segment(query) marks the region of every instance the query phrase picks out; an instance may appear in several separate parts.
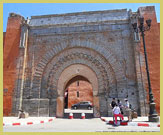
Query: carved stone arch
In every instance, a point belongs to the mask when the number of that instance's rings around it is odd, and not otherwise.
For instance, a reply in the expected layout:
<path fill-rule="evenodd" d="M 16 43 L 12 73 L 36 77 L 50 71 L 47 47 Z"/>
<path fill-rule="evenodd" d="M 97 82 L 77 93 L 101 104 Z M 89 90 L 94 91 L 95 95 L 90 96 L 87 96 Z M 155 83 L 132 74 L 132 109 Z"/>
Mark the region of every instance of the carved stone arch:
<path fill-rule="evenodd" d="M 37 75 L 37 68 L 39 71 L 38 75 L 43 70 L 51 59 L 59 53 L 63 51 L 62 50 L 74 47 L 84 47 L 90 49 L 92 49 L 102 55 L 110 64 L 113 69 L 113 70 L 118 78 L 117 77 L 117 81 L 123 83 L 121 82 L 125 83 L 126 79 L 124 71 L 124 69 L 116 57 L 109 49 L 104 46 L 100 46 L 92 43 L 92 42 L 87 43 L 87 42 L 81 43 L 84 41 L 81 41 L 79 42 L 73 39 L 69 44 L 68 48 L 65 42 L 61 43 L 61 44 L 50 49 L 49 50 L 42 58 L 40 62 L 38 64 L 36 68 L 36 72 L 35 72 Z M 41 67 L 41 71 L 40 69 Z"/>
<path fill-rule="evenodd" d="M 102 77 L 99 77 L 99 81 L 101 78 L 105 79 L 100 81 L 106 84 L 103 84 L 103 86 L 107 86 L 104 88 L 108 90 L 107 84 L 106 83 L 109 83 L 113 85 L 112 81 L 116 81 L 115 75 L 114 75 L 112 70 L 111 69 L 108 65 L 107 61 L 106 61 L 102 58 L 95 59 L 94 57 L 88 54 L 89 51 L 85 48 L 75 48 L 63 51 L 60 55 L 56 56 L 60 58 L 59 59 L 57 62 L 57 59 L 52 60 L 51 63 L 53 63 L 53 67 L 52 65 L 51 69 L 46 68 L 45 70 L 50 70 L 50 73 L 48 74 L 43 75 L 45 76 L 49 76 L 48 80 L 50 80 L 49 78 L 53 78 L 55 75 L 55 78 L 58 78 L 56 74 L 54 73 L 58 73 L 57 74 L 61 71 L 57 71 L 65 68 L 67 68 L 63 66 L 67 64 L 65 63 L 69 63 L 73 64 L 77 63 L 86 64 L 86 63 L 91 67 L 97 68 L 96 69 L 95 71 Z M 51 82 L 52 84 L 56 84 L 58 82 L 54 81 L 56 82 Z M 50 87 L 51 83 L 50 85 L 48 81 L 48 84 Z M 97 56 L 96 58 L 98 57 L 96 53 L 95 55 Z M 111 87 L 114 87 L 109 85 L 111 89 Z M 114 82 L 115 84 L 117 83 L 115 82 Z M 109 78 L 110 76 L 110 80 Z M 74 62 L 75 61 L 77 62 Z"/>
<path fill-rule="evenodd" d="M 45 64 L 41 63 L 38 65 L 38 67 L 41 67 L 41 70 L 37 73 L 37 68 L 36 68 L 36 76 L 35 76 L 36 79 L 37 77 L 41 76 L 43 73 L 40 72 L 43 72 L 44 69 L 43 68 Z M 95 60 L 93 60 L 93 62 L 94 64 L 99 65 L 97 62 L 98 62 L 96 59 Z M 108 60 L 107 63 L 106 62 L 103 62 L 103 65 L 108 65 L 109 63 L 108 63 Z M 59 64 L 57 64 L 55 65 L 56 69 L 59 68 Z M 112 71 L 109 73 L 110 76 L 110 73 L 113 73 L 114 71 L 111 69 Z M 105 60 L 102 58 L 100 59 L 100 61 Z M 111 88 L 115 89 L 115 88 L 113 88 L 114 86 L 112 86 L 110 85 Z M 86 58 L 90 58 L 90 56 L 87 56 Z M 70 60 L 71 59 L 71 56 L 69 56 L 70 58 L 68 58 Z M 63 62 L 66 61 L 66 59 L 65 60 L 63 59 Z M 40 88 L 40 86 L 38 86 L 39 88 L 38 89 Z M 38 82 L 38 79 L 37 79 L 37 82 Z M 112 68 L 112 67 L 109 67 Z M 36 83 L 39 84 L 39 83 Z M 82 53 L 81 54 L 82 55 Z M 115 79 L 117 81 L 116 79 Z M 66 49 L 67 50 L 67 49 Z M 47 66 L 47 65 L 46 65 Z M 107 70 L 108 71 L 108 70 Z M 102 73 L 102 72 L 101 72 Z M 41 83 L 41 82 L 40 82 Z"/>

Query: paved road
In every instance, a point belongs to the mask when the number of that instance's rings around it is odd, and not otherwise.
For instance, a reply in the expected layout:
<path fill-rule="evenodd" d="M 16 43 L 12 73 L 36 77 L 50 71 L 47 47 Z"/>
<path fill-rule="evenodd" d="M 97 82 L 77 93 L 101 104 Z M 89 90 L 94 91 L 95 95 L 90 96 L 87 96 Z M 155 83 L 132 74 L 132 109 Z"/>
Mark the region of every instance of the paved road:
<path fill-rule="evenodd" d="M 120 131 L 127 132 L 159 132 L 161 128 L 157 127 L 147 127 L 127 126 L 123 126 L 115 127 L 111 125 L 106 125 L 105 122 L 101 121 L 99 118 L 87 119 L 60 119 L 58 118 L 53 121 L 53 122 L 42 124 L 31 125 L 25 126 L 17 126 L 13 127 L 13 126 L 4 127 L 4 132 L 122 132 Z"/>

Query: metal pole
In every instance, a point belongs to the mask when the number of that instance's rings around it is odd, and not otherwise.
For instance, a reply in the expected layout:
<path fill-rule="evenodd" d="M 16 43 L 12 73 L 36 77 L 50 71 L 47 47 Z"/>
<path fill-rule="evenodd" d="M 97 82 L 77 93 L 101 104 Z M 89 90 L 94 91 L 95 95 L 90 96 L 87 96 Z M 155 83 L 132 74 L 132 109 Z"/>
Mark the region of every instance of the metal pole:
<path fill-rule="evenodd" d="M 141 32 L 143 41 L 144 52 L 145 58 L 146 68 L 147 74 L 148 84 L 149 90 L 149 94 L 152 95 L 151 85 L 150 78 L 148 65 L 148 61 L 147 57 L 146 48 L 144 36 L 144 32 Z M 150 103 L 153 102 L 153 96 L 151 99 L 151 96 L 149 96 Z"/>
<path fill-rule="evenodd" d="M 150 78 L 148 65 L 148 61 L 147 57 L 146 48 L 144 34 L 144 30 L 141 30 L 141 34 L 143 41 L 144 52 L 145 58 L 146 67 L 147 75 L 148 82 L 149 92 L 149 103 L 150 101 L 149 106 L 150 107 L 149 114 L 149 121 L 152 122 L 158 122 L 159 120 L 159 118 L 156 111 L 154 99 L 153 97 L 151 85 Z"/>

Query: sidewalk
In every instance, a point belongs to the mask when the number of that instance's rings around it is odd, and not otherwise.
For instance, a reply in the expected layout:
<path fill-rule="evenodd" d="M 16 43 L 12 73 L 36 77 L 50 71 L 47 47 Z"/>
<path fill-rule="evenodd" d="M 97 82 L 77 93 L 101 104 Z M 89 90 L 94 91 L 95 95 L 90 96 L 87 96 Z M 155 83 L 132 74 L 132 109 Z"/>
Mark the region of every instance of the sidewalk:
<path fill-rule="evenodd" d="M 160 127 L 160 122 L 148 122 L 148 117 L 140 117 L 132 119 L 132 121 L 127 123 L 128 126 L 137 126 L 152 127 Z M 113 117 L 101 117 L 101 120 L 105 122 L 107 123 L 105 124 L 113 124 Z M 128 120 L 127 117 L 124 117 L 124 120 Z"/>
<path fill-rule="evenodd" d="M 21 118 L 23 119 L 18 119 L 18 117 L 3 117 L 3 126 L 13 126 L 24 125 L 28 125 L 37 124 L 50 122 L 54 120 L 56 118 L 54 117 L 33 117 L 23 118 L 25 119 Z"/>
<path fill-rule="evenodd" d="M 18 117 L 3 117 L 3 126 L 13 126 L 28 125 L 38 124 L 51 122 L 52 121 L 56 118 L 54 117 L 30 117 L 23 119 L 18 119 Z M 127 122 L 127 125 L 130 126 L 137 126 L 152 127 L 160 127 L 160 122 L 155 123 L 153 122 L 148 122 L 148 117 L 139 117 L 137 118 L 132 120 L 132 122 Z M 101 117 L 102 122 L 103 121 L 107 123 L 105 124 L 113 124 L 113 118 L 111 117 Z M 124 120 L 127 120 L 127 117 L 124 117 Z"/>

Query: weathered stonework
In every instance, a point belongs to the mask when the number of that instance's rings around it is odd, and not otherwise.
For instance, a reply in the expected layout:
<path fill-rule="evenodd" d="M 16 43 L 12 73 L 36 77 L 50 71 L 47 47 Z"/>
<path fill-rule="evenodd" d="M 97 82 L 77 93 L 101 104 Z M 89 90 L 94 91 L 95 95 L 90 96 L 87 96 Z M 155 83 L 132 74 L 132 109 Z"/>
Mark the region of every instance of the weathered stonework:
<path fill-rule="evenodd" d="M 132 28 L 132 21 L 134 21 L 139 14 L 139 12 L 134 13 L 125 9 L 120 10 L 113 10 L 75 13 L 56 15 L 32 16 L 30 20 L 23 21 L 21 24 L 21 34 L 19 30 L 20 40 L 19 38 L 20 44 L 16 47 L 19 51 L 15 66 L 16 70 L 15 84 L 11 84 L 14 88 L 10 90 L 14 93 L 13 98 L 12 113 L 16 116 L 20 108 L 28 112 L 30 116 L 52 116 L 63 117 L 64 113 L 64 95 L 69 81 L 77 76 L 81 76 L 87 79 L 90 83 L 92 87 L 93 96 L 92 100 L 94 105 L 93 112 L 94 110 L 94 117 L 96 117 L 112 115 L 112 111 L 109 105 L 113 97 L 118 98 L 122 100 L 127 97 L 132 105 L 137 111 L 139 115 L 147 115 L 148 107 L 146 97 L 147 97 L 146 92 L 144 71 L 142 71 L 144 64 L 141 60 L 144 60 L 143 56 L 140 50 L 141 41 L 134 41 L 134 34 Z M 5 47 L 7 41 L 5 39 Z M 10 114 L 6 113 L 4 114 L 8 115 Z"/>

